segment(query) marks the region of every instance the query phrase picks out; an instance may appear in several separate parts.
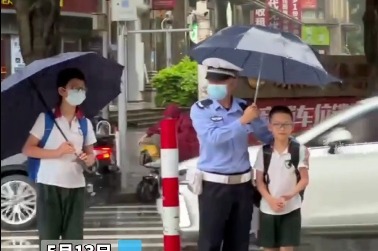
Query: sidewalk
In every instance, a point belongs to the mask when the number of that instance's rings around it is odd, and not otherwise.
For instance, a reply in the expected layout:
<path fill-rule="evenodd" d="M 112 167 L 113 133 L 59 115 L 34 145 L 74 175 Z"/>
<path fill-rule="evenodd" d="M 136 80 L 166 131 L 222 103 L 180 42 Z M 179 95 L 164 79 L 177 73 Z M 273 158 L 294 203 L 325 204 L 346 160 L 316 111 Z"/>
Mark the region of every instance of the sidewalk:
<path fill-rule="evenodd" d="M 150 170 L 144 167 L 139 165 L 139 147 L 138 142 L 139 138 L 143 136 L 146 130 L 134 129 L 129 129 L 127 133 L 127 143 L 128 141 L 127 149 L 127 153 L 129 161 L 129 166 L 121 171 L 127 171 L 127 178 L 126 182 L 127 184 L 127 188 L 122 190 L 118 196 L 115 196 L 115 201 L 112 203 L 137 203 L 135 194 L 136 188 L 138 184 L 141 180 L 143 176 L 148 174 Z M 157 137 L 153 137 L 153 142 L 159 143 Z"/>
<path fill-rule="evenodd" d="M 127 105 L 127 110 L 132 111 L 132 110 L 136 110 L 149 109 L 156 108 L 155 104 L 151 102 L 129 102 Z M 113 112 L 118 110 L 116 105 L 110 105 L 109 107 L 109 111 Z"/>

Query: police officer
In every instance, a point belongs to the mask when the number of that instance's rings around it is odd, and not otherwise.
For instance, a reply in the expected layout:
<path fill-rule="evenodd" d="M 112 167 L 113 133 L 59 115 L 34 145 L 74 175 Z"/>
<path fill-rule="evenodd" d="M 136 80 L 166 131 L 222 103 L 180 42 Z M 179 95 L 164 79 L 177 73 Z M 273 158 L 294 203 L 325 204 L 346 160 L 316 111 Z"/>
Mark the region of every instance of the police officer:
<path fill-rule="evenodd" d="M 266 122 L 259 118 L 259 110 L 255 105 L 247 106 L 245 101 L 231 96 L 237 85 L 237 72 L 243 70 L 221 59 L 211 58 L 204 61 L 208 68 L 206 77 L 209 82 L 207 89 L 209 99 L 199 101 L 192 106 L 190 115 L 200 143 L 200 153 L 197 172 L 193 177 L 194 189 L 199 196 L 199 206 L 200 222 L 198 246 L 199 251 L 227 251 L 247 251 L 249 246 L 249 234 L 253 210 L 253 189 L 251 181 L 252 177 L 248 151 L 248 134 L 252 133 L 262 141 L 268 143 L 273 139 L 267 128 Z M 197 180 L 200 173 L 201 180 Z"/>

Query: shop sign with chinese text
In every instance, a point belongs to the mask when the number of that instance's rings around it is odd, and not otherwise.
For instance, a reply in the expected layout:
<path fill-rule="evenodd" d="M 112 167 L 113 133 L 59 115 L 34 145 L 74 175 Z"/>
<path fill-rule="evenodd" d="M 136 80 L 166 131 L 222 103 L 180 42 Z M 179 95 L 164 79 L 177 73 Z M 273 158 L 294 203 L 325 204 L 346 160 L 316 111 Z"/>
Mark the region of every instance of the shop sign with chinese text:
<path fill-rule="evenodd" d="M 288 11 L 290 16 L 298 20 L 299 21 L 301 21 L 302 17 L 302 9 L 301 7 L 300 0 L 288 0 L 289 4 L 289 6 Z M 301 25 L 293 22 L 291 23 L 290 32 L 291 32 L 300 37 L 301 37 Z"/>
<path fill-rule="evenodd" d="M 292 111 L 294 116 L 295 126 L 294 131 L 297 132 L 302 131 L 311 127 L 319 123 L 334 113 L 338 111 L 346 108 L 355 103 L 358 99 L 355 97 L 326 97 L 324 98 L 300 98 L 282 99 L 278 98 L 262 99 L 257 99 L 257 104 L 260 109 L 263 116 L 267 117 L 269 112 L 273 106 L 278 105 L 285 105 L 289 107 Z"/>
<path fill-rule="evenodd" d="M 278 15 L 271 12 L 267 20 L 267 26 L 280 30 L 282 30 L 282 18 Z M 282 6 L 283 0 L 267 0 L 267 5 L 271 7 L 271 8 L 280 11 L 278 12 L 282 12 Z"/>
<path fill-rule="evenodd" d="M 174 9 L 176 4 L 176 0 L 151 0 L 152 2 L 151 9 L 154 10 L 172 10 Z"/>
<path fill-rule="evenodd" d="M 256 9 L 254 12 L 254 24 L 256 25 L 267 26 L 267 20 L 269 20 L 269 12 L 264 9 Z"/>
<path fill-rule="evenodd" d="M 254 11 L 254 24 L 264 26 L 268 26 L 287 32 L 291 32 L 299 36 L 301 35 L 301 25 L 295 23 L 285 18 L 271 12 L 267 11 L 267 9 L 258 9 Z M 302 11 L 301 6 L 299 0 L 266 0 L 266 6 L 270 6 L 269 7 L 298 20 L 301 21 Z"/>
<path fill-rule="evenodd" d="M 316 9 L 317 7 L 317 0 L 301 0 L 301 5 L 302 9 Z"/>
<path fill-rule="evenodd" d="M 21 70 L 25 67 L 25 64 L 22 56 L 20 44 L 19 37 L 18 35 L 12 35 L 10 40 L 11 46 L 11 73 L 13 74 Z"/>

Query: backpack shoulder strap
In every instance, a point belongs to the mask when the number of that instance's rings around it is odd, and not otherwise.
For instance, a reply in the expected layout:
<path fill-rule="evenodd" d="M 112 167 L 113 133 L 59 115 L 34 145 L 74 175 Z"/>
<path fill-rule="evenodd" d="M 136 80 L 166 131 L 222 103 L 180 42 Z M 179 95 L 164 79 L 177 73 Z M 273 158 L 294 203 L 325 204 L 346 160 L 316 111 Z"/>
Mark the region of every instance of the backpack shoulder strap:
<path fill-rule="evenodd" d="M 291 156 L 291 163 L 294 167 L 297 178 L 298 183 L 300 179 L 299 169 L 298 171 L 299 160 L 300 150 L 300 145 L 298 142 L 291 140 L 289 145 L 289 149 L 288 149 Z"/>
<path fill-rule="evenodd" d="M 268 173 L 269 168 L 271 160 L 272 154 L 272 146 L 269 144 L 264 144 L 262 148 L 263 152 L 263 156 L 264 170 L 263 174 L 264 176 L 264 180 L 267 185 L 268 183 L 269 185 L 270 181 Z"/>
<path fill-rule="evenodd" d="M 291 140 L 289 146 L 289 152 L 291 156 L 291 163 L 294 167 L 295 175 L 296 175 L 297 183 L 300 181 L 301 177 L 300 173 L 298 169 L 301 146 L 298 142 Z M 299 193 L 299 194 L 301 198 L 302 202 L 304 198 L 304 190 Z"/>
<path fill-rule="evenodd" d="M 80 130 L 82 131 L 84 139 L 83 144 L 84 145 L 85 145 L 85 141 L 88 133 L 88 122 L 86 118 L 87 117 L 83 117 L 78 120 L 79 122 Z"/>
<path fill-rule="evenodd" d="M 45 145 L 51 133 L 54 126 L 54 115 L 50 112 L 48 112 L 44 114 L 45 116 L 45 121 L 44 132 L 43 136 L 40 141 L 39 144 L 39 145 L 42 149 Z"/>
<path fill-rule="evenodd" d="M 290 142 L 288 151 L 291 155 L 291 165 L 292 163 L 297 170 L 299 163 L 300 148 L 300 144 L 298 142 L 291 140 Z"/>

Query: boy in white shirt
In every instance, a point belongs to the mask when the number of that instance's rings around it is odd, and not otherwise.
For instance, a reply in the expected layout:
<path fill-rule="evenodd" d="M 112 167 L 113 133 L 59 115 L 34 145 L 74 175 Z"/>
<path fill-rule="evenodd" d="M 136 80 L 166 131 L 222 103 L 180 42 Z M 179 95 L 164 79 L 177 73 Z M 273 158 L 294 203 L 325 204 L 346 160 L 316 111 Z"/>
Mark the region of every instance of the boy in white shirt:
<path fill-rule="evenodd" d="M 85 77 L 81 71 L 75 68 L 68 68 L 59 72 L 57 80 L 57 93 L 62 99 L 53 112 L 47 113 L 41 113 L 37 119 L 23 148 L 23 153 L 30 158 L 29 163 L 29 177 L 31 172 L 30 166 L 31 160 L 38 160 L 38 165 L 36 169 L 38 228 L 40 240 L 56 240 L 61 238 L 66 240 L 83 239 L 83 231 L 85 203 L 85 179 L 83 173 L 83 168 L 79 162 L 88 166 L 92 166 L 96 160 L 93 151 L 93 144 L 97 141 L 91 122 L 85 118 L 79 108 L 86 97 Z M 54 119 L 70 142 L 67 141 L 54 123 Z M 52 128 L 46 128 L 49 122 Z"/>
<path fill-rule="evenodd" d="M 293 251 L 295 247 L 300 245 L 301 220 L 301 214 L 300 210 L 302 201 L 302 193 L 308 184 L 309 180 L 308 170 L 309 166 L 308 161 L 309 157 L 309 153 L 305 146 L 299 144 L 291 139 L 291 135 L 294 125 L 292 112 L 287 106 L 274 106 L 269 113 L 269 128 L 273 135 L 274 141 L 272 145 L 267 145 L 259 150 L 255 164 L 257 187 L 262 196 L 260 207 L 260 220 L 259 245 L 263 247 L 265 251 Z M 293 163 L 294 154 L 298 155 L 298 161 L 297 166 Z M 291 153 L 292 149 L 296 149 L 299 153 Z M 266 161 L 266 156 L 270 157 L 269 161 Z"/>

